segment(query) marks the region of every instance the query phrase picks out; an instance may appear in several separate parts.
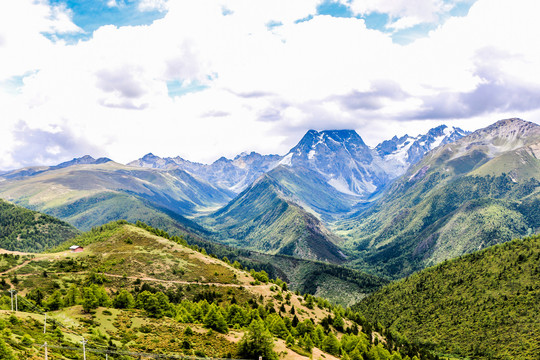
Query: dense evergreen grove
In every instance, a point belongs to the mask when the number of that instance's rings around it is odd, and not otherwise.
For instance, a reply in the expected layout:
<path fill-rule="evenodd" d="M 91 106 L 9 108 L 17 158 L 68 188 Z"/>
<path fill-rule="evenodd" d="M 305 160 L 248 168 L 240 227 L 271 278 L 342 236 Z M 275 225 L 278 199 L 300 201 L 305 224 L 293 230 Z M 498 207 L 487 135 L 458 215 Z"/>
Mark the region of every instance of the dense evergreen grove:
<path fill-rule="evenodd" d="M 206 328 L 208 332 L 227 333 L 233 330 L 240 330 L 245 334 L 232 353 L 223 353 L 224 357 L 257 358 L 262 355 L 266 359 L 277 359 L 273 338 L 280 338 L 295 352 L 308 356 L 315 347 L 343 359 L 369 360 L 382 359 L 437 359 L 395 332 L 388 332 L 379 325 L 372 325 L 359 313 L 332 304 L 327 300 L 307 294 L 294 293 L 288 290 L 288 285 L 280 279 L 272 280 L 264 270 L 258 271 L 251 269 L 252 285 L 268 284 L 272 297 L 264 297 L 232 287 L 216 291 L 220 288 L 195 282 L 185 285 L 166 286 L 148 281 L 123 279 L 120 283 L 128 286 L 113 285 L 111 278 L 93 267 L 93 254 L 55 261 L 54 264 L 36 262 L 36 266 L 43 266 L 50 271 L 44 270 L 36 275 L 40 280 L 17 280 L 16 275 L 10 278 L 11 283 L 18 283 L 17 288 L 21 293 L 20 310 L 38 312 L 66 310 L 78 305 L 83 314 L 93 314 L 98 308 L 115 309 L 137 313 L 152 319 L 173 320 L 186 326 L 184 333 L 176 335 L 188 355 L 192 345 L 193 328 Z M 107 242 L 113 234 L 128 247 L 132 238 L 119 236 L 125 221 L 119 221 L 95 229 L 77 239 L 78 244 L 84 246 L 94 243 Z M 167 237 L 176 242 L 186 246 L 183 238 L 171 237 L 161 230 L 138 223 L 137 225 L 159 236 Z M 312 321 L 306 312 L 311 309 L 323 309 L 329 313 L 317 322 Z M 10 309 L 10 298 L 4 290 L 4 296 L 0 297 L 0 309 Z M 224 262 L 237 269 L 244 269 L 243 264 L 224 258 Z M 129 342 L 132 336 L 126 331 L 114 341 Z M 56 276 L 56 272 L 74 274 L 68 281 Z M 23 346 L 7 336 L 4 340 L 11 346 Z M 206 250 L 192 244 L 191 248 L 206 255 Z M 95 341 L 107 341 L 106 335 L 96 335 Z M 67 242 L 60 248 L 64 249 L 71 243 Z"/>
<path fill-rule="evenodd" d="M 75 228 L 64 222 L 53 217 L 20 207 L 0 199 L 0 248 L 16 251 L 38 252 L 55 246 L 75 236 L 79 233 Z"/>
<path fill-rule="evenodd" d="M 405 335 L 409 338 L 442 353 L 453 353 L 478 359 L 536 359 L 540 353 L 540 323 L 537 318 L 540 313 L 540 235 L 501 244 L 457 259 L 445 262 L 387 286 L 358 304 L 354 309 L 374 321 L 380 321 L 382 325 Z"/>
<path fill-rule="evenodd" d="M 283 338 L 291 349 L 302 354 L 310 354 L 314 347 L 344 359 L 438 359 L 409 343 L 404 338 L 370 324 L 358 313 L 331 305 L 327 300 L 316 298 L 308 294 L 301 296 L 285 291 L 287 285 L 281 282 L 281 286 L 273 285 L 276 303 L 268 302 L 264 303 L 262 299 L 252 299 L 243 305 L 234 301 L 224 301 L 217 295 L 210 302 L 206 299 L 194 301 L 175 296 L 175 292 L 169 289 L 173 302 L 161 288 L 144 283 L 130 291 L 123 289 L 117 292 L 108 292 L 103 285 L 96 284 L 103 281 L 97 273 L 87 277 L 83 284 L 71 284 L 68 288 L 57 289 L 51 292 L 44 289 L 36 288 L 30 291 L 25 297 L 32 305 L 21 301 L 20 310 L 27 311 L 53 311 L 81 304 L 84 312 L 91 313 L 99 307 L 107 307 L 119 309 L 138 309 L 145 312 L 147 316 L 155 318 L 168 317 L 185 324 L 199 324 L 210 330 L 225 334 L 231 329 L 244 330 L 245 334 L 238 347 L 237 357 L 257 359 L 261 354 L 264 359 L 277 359 L 277 355 L 273 350 L 273 337 Z M 307 307 L 312 308 L 317 307 L 330 310 L 332 315 L 326 317 L 318 324 L 309 319 L 299 321 L 293 306 L 289 311 L 282 311 L 290 302 L 291 296 L 299 296 Z M 0 298 L 0 309 L 9 309 L 10 297 L 6 295 Z M 267 280 L 266 273 L 259 273 L 261 280 Z M 385 340 L 379 341 L 378 334 L 382 334 Z M 338 340 L 338 333 L 344 333 Z"/>

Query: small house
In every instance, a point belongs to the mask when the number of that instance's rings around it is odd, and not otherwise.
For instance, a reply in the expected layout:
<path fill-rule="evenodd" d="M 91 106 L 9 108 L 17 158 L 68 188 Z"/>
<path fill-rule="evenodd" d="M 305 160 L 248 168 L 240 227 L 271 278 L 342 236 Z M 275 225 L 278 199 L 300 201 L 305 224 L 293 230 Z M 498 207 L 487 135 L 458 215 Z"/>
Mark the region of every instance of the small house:
<path fill-rule="evenodd" d="M 73 245 L 68 248 L 72 251 L 70 252 L 81 252 L 85 249 L 82 247 L 77 245 Z"/>

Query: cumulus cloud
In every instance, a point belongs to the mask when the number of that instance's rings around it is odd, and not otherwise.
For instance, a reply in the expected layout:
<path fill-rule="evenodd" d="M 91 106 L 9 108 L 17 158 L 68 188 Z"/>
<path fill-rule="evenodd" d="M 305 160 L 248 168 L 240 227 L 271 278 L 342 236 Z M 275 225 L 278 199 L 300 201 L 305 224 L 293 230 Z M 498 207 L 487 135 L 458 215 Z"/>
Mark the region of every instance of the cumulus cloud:
<path fill-rule="evenodd" d="M 78 137 L 68 129 L 64 129 L 58 128 L 52 131 L 31 128 L 21 120 L 17 124 L 14 136 L 16 144 L 10 152 L 12 161 L 19 166 L 24 167 L 39 164 L 54 165 L 74 157 L 79 157 L 88 154 L 100 155 L 102 152 L 99 148 L 89 143 L 86 139 Z"/>
<path fill-rule="evenodd" d="M 371 88 L 367 91 L 360 91 L 354 90 L 343 96 L 337 97 L 343 106 L 350 110 L 364 109 L 365 110 L 376 110 L 380 109 L 386 105 L 385 101 L 386 99 L 393 100 L 401 100 L 407 98 L 408 94 L 402 90 L 398 83 L 390 80 L 384 80 L 380 81 L 373 81 Z"/>
<path fill-rule="evenodd" d="M 540 48 L 535 44 L 540 31 L 536 0 L 478 0 L 466 16 L 443 19 L 458 1 L 354 1 L 346 3 L 359 14 L 376 12 L 389 14 L 393 30 L 405 29 L 419 23 L 434 22 L 440 25 L 421 39 L 406 45 L 393 44 L 391 34 L 368 28 L 363 19 L 316 15 L 319 0 L 294 1 L 278 0 L 141 1 L 140 11 L 165 9 L 163 18 L 142 26 L 102 26 L 88 39 L 69 44 L 43 36 L 47 32 L 78 31 L 69 9 L 43 1 L 11 0 L 0 2 L 0 81 L 16 77 L 22 80 L 16 92 L 0 91 L 0 139 L 1 167 L 53 161 L 70 151 L 80 151 L 64 137 L 71 136 L 89 150 L 125 163 L 148 152 L 206 162 L 248 150 L 270 153 L 285 153 L 310 128 L 321 129 L 354 128 L 371 144 L 406 132 L 416 134 L 442 122 L 452 122 L 471 130 L 510 114 L 539 122 Z M 41 136 L 48 140 L 38 144 L 47 157 L 39 159 L 15 144 L 29 142 L 18 129 L 21 120 L 33 138 Z M 167 83 L 199 84 L 196 90 L 171 97 Z"/>
<path fill-rule="evenodd" d="M 167 1 L 163 0 L 141 0 L 139 3 L 138 7 L 140 11 L 158 11 L 162 12 L 167 10 Z"/>

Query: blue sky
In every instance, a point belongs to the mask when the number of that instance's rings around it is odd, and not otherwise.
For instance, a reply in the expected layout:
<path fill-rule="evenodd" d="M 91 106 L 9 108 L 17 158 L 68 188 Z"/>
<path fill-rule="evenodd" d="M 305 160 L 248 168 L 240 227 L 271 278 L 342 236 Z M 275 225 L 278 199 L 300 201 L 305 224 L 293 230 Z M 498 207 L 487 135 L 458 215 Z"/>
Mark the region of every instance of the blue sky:
<path fill-rule="evenodd" d="M 0 102 L 0 169 L 61 162 L 90 152 L 93 157 L 106 156 L 125 163 L 149 152 L 162 156 L 181 156 L 192 161 L 211 162 L 222 156 L 232 157 L 244 151 L 285 154 L 308 129 L 355 129 L 370 147 L 395 135 L 416 135 L 444 123 L 472 131 L 506 117 L 518 117 L 540 123 L 540 50 L 537 45 L 540 28 L 536 15 L 540 5 L 534 0 L 288 0 L 42 0 L 7 0 L 0 2 Z"/>
<path fill-rule="evenodd" d="M 50 0 L 51 5 L 63 6 L 71 12 L 73 22 L 85 32 L 78 34 L 65 34 L 60 38 L 66 38 L 73 41 L 81 39 L 85 40 L 90 38 L 95 30 L 104 25 L 125 26 L 150 25 L 155 20 L 165 16 L 166 11 L 154 10 L 141 11 L 139 8 L 139 2 L 134 0 L 118 0 L 111 2 L 108 0 L 77 0 L 73 1 L 57 0 Z"/>
<path fill-rule="evenodd" d="M 51 5 L 63 6 L 71 12 L 73 22 L 82 29 L 84 33 L 56 35 L 60 38 L 70 41 L 87 40 L 92 36 L 93 31 L 104 25 L 127 26 L 150 25 L 156 20 L 162 18 L 166 15 L 167 9 L 149 9 L 141 12 L 138 0 L 115 0 L 111 4 L 111 0 L 50 0 Z M 388 13 L 373 11 L 363 14 L 355 14 L 347 2 L 324 0 L 317 5 L 315 14 L 310 14 L 309 18 L 318 15 L 328 15 L 333 17 L 352 18 L 357 18 L 365 20 L 366 25 L 369 29 L 373 29 L 391 34 L 393 40 L 398 43 L 406 44 L 426 35 L 429 31 L 434 29 L 451 16 L 466 16 L 474 0 L 455 3 L 447 12 L 441 14 L 437 22 L 424 23 L 399 31 L 393 31 L 386 26 L 392 21 Z M 281 23 L 270 23 L 269 27 L 279 26 Z"/>

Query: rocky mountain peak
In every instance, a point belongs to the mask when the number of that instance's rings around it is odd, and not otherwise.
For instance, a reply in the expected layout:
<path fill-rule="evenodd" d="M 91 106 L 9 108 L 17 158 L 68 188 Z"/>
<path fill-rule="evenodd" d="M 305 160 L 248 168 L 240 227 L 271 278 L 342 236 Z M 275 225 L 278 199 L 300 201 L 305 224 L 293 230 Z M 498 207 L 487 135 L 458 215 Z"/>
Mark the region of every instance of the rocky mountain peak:
<path fill-rule="evenodd" d="M 77 158 L 75 158 L 69 161 L 61 163 L 55 166 L 51 167 L 53 169 L 58 169 L 67 167 L 75 165 L 98 164 L 100 164 L 112 161 L 111 159 L 104 157 L 96 159 L 89 155 L 84 155 L 84 156 Z"/>
<path fill-rule="evenodd" d="M 509 138 L 514 138 L 517 136 L 526 136 L 540 132 L 540 125 L 527 121 L 517 118 L 511 118 L 509 119 L 504 119 L 500 120 L 493 124 L 487 127 L 476 132 L 477 133 L 482 136 L 488 135 Z"/>
<path fill-rule="evenodd" d="M 415 137 L 405 135 L 400 138 L 394 137 L 390 140 L 385 141 L 376 146 L 375 151 L 390 165 L 395 163 L 396 176 L 404 173 L 409 166 L 416 163 L 422 159 L 427 152 L 432 150 L 439 146 L 451 143 L 469 134 L 468 132 L 456 127 L 449 127 L 445 125 L 441 125 L 429 130 L 426 134 Z"/>
<path fill-rule="evenodd" d="M 287 158 L 292 156 L 291 160 L 293 163 L 298 162 L 298 166 L 302 162 L 307 161 L 311 162 L 316 161 L 317 158 L 321 159 L 334 154 L 338 154 L 345 152 L 347 157 L 353 157 L 359 160 L 363 160 L 369 162 L 372 160 L 372 155 L 370 150 L 355 130 L 326 130 L 319 132 L 315 130 L 309 130 L 295 147 L 291 149 L 285 158 L 283 163 L 287 165 L 289 163 Z"/>

